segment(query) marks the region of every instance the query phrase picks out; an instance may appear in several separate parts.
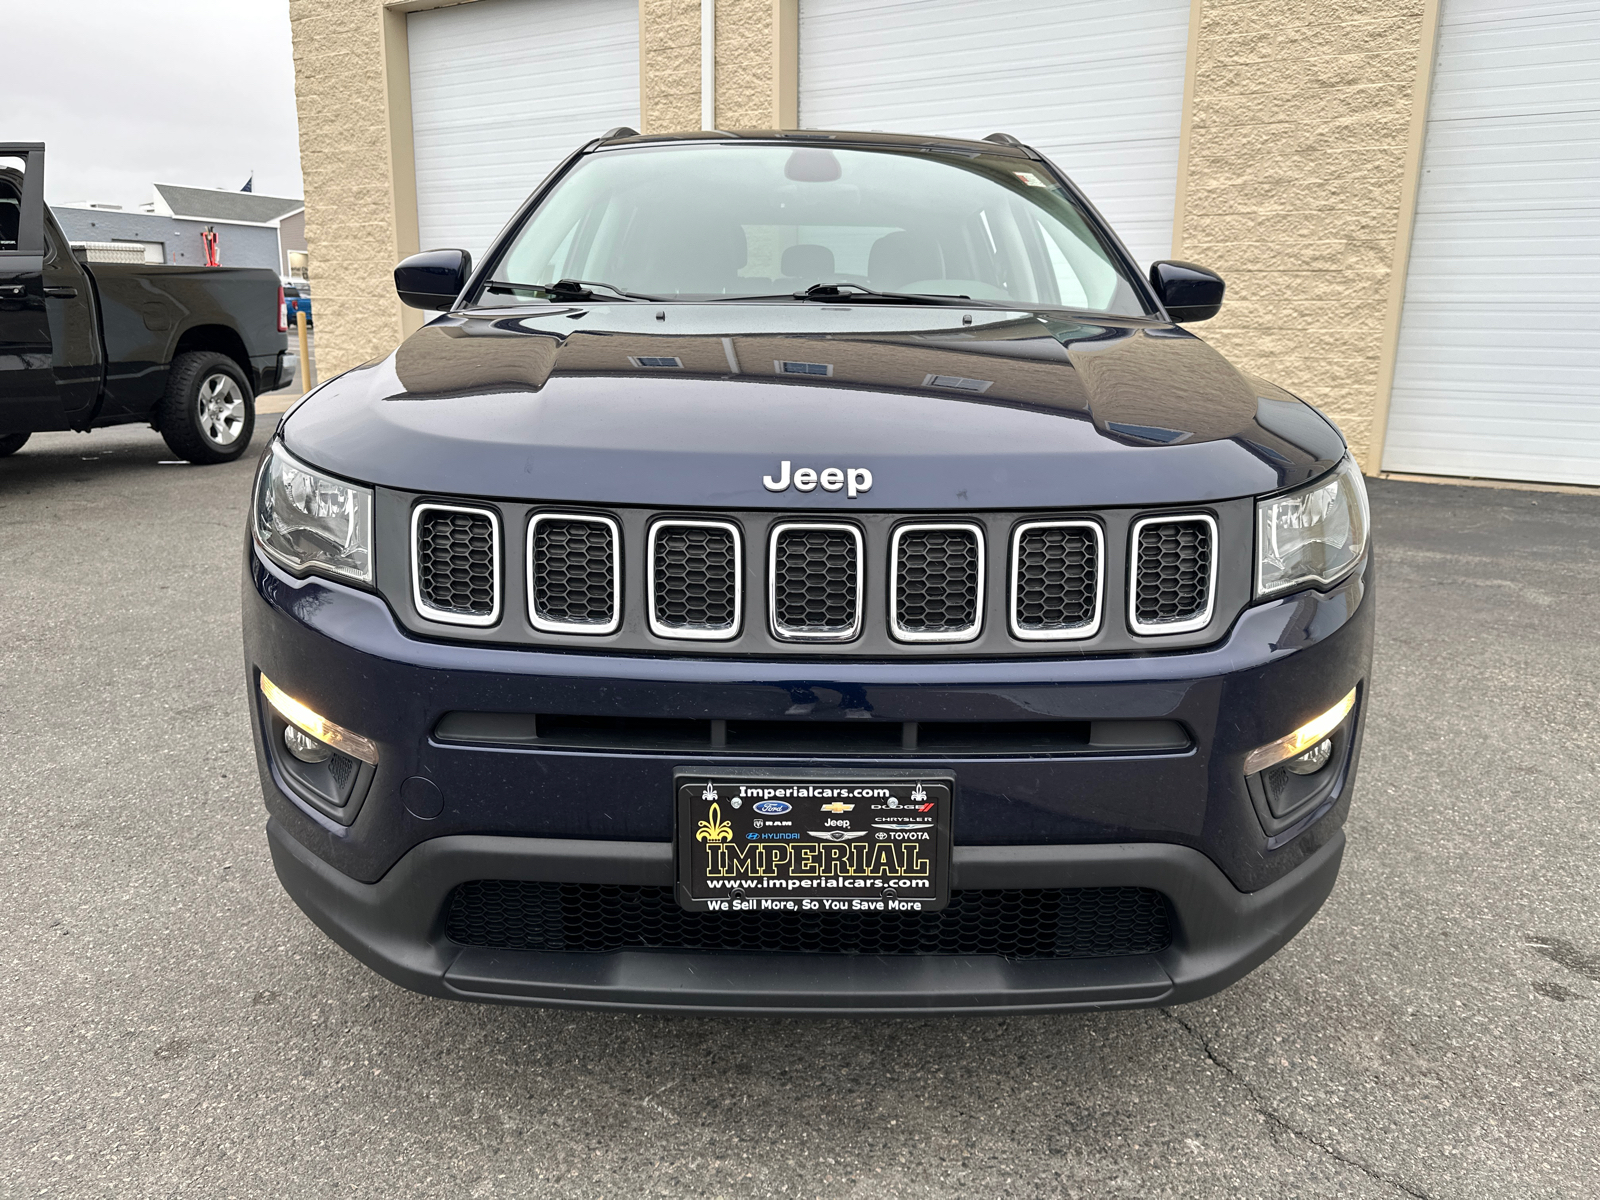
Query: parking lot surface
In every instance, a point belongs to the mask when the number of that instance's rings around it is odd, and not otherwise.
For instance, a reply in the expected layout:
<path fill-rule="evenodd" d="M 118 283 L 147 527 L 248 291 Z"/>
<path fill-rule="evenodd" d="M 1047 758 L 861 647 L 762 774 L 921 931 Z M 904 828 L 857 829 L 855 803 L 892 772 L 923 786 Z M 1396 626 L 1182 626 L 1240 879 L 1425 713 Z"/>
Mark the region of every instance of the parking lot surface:
<path fill-rule="evenodd" d="M 1222 995 L 1179 1009 L 1050 1017 L 876 1021 L 709 1020 L 482 1007 L 412 996 L 366 971 L 312 926 L 279 889 L 268 858 L 248 725 L 237 611 L 247 489 L 270 416 L 245 461 L 222 467 L 180 466 L 147 428 L 39 436 L 0 467 L 1 889 L 9 928 L 0 995 L 0 1196 L 901 1197 L 1592 1196 L 1600 1192 L 1600 635 L 1600 497 L 1374 481 L 1381 615 L 1371 714 L 1343 875 L 1326 909 L 1280 955 Z"/>

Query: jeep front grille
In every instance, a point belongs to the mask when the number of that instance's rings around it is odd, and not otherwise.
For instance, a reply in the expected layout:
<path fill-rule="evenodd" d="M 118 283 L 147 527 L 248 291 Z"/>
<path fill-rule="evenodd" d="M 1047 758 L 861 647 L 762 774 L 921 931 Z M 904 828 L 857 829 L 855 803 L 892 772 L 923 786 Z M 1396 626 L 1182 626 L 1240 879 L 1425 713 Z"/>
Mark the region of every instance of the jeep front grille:
<path fill-rule="evenodd" d="M 1028 523 L 1017 527 L 1013 539 L 1010 607 L 1012 635 L 1020 640 L 1071 640 L 1092 636 L 1099 627 L 1103 559 L 1100 527 L 1094 522 L 1063 520 Z"/>
<path fill-rule="evenodd" d="M 773 636 L 786 641 L 833 642 L 852 640 L 860 631 L 862 599 L 862 540 L 860 530 L 852 525 L 825 523 L 786 523 L 775 526 L 771 535 L 769 576 L 769 609 Z"/>
<path fill-rule="evenodd" d="M 654 523 L 649 534 L 649 618 L 652 632 L 661 637 L 718 640 L 737 636 L 742 610 L 742 552 L 738 527 L 721 521 L 667 519 Z"/>
<path fill-rule="evenodd" d="M 490 509 L 438 504 L 421 504 L 414 509 L 412 522 L 413 600 L 420 614 L 431 621 L 470 626 L 492 626 L 500 617 L 500 544 L 498 515 Z"/>
<path fill-rule="evenodd" d="M 529 525 L 527 556 L 529 614 L 532 625 L 540 631 L 608 635 L 620 626 L 621 584 L 618 525 L 612 518 L 591 515 L 542 513 L 534 516 Z"/>
<path fill-rule="evenodd" d="M 981 632 L 984 577 L 983 535 L 977 526 L 965 524 L 923 524 L 898 527 L 891 540 L 892 577 L 891 620 L 894 635 L 898 640 L 918 642 L 955 642 L 972 640 Z"/>
<path fill-rule="evenodd" d="M 1144 518 L 1133 525 L 1134 558 L 1129 600 L 1131 629 L 1140 634 L 1174 633 L 1202 628 L 1210 621 L 1215 581 L 1215 521 L 1206 514 Z"/>

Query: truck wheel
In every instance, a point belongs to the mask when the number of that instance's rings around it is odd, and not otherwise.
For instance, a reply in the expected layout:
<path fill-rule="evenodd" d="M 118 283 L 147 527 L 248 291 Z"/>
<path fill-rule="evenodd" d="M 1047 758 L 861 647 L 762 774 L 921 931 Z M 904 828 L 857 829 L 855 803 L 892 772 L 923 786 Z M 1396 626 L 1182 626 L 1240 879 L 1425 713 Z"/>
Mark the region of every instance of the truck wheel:
<path fill-rule="evenodd" d="M 170 368 L 168 386 L 158 408 L 158 427 L 169 448 L 176 454 L 199 466 L 236 460 L 249 445 L 255 427 L 254 395 L 244 374 L 233 360 L 217 352 L 190 352 L 176 356 Z"/>
<path fill-rule="evenodd" d="M 11 456 L 24 446 L 32 435 L 27 432 L 0 435 L 0 457 Z"/>

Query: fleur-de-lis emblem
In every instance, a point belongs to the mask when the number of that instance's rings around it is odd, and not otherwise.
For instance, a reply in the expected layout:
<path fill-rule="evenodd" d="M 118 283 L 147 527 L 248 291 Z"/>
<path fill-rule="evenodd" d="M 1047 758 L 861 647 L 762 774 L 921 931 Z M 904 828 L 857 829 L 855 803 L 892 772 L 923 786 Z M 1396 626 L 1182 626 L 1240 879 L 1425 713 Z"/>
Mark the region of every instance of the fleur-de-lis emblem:
<path fill-rule="evenodd" d="M 731 823 L 722 820 L 719 805 L 712 802 L 707 819 L 698 821 L 696 839 L 706 842 L 719 842 L 732 840 L 733 834 Z"/>
<path fill-rule="evenodd" d="M 919 805 L 926 802 L 927 798 L 927 794 L 919 780 L 910 796 L 911 803 Z"/>
<path fill-rule="evenodd" d="M 708 782 L 702 794 L 701 799 L 706 802 L 711 803 L 717 801 L 718 797 L 717 793 L 713 784 Z"/>

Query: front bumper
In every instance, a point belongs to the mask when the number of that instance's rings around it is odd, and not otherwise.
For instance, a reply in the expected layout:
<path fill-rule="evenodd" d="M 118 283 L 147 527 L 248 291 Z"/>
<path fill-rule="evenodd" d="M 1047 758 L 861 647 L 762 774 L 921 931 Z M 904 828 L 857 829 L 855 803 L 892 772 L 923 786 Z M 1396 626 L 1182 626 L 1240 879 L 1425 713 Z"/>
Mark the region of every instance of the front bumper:
<path fill-rule="evenodd" d="M 278 874 L 291 897 L 330 937 L 375 971 L 403 987 L 439 997 L 489 1002 L 690 1013 L 887 1016 L 1042 1012 L 1165 1005 L 1201 998 L 1232 984 L 1275 952 L 1308 922 L 1332 890 L 1346 843 L 1338 831 L 1289 875 L 1255 893 L 1240 893 L 1204 855 L 1183 846 L 1151 844 L 957 848 L 952 867 L 955 888 L 1153 887 L 1167 894 L 1177 919 L 1173 944 L 1160 954 L 1065 960 L 1012 961 L 996 956 L 895 956 L 661 952 L 545 953 L 456 946 L 444 936 L 442 916 L 449 893 L 463 882 L 484 878 L 668 886 L 674 881 L 671 844 L 458 835 L 429 840 L 407 854 L 381 881 L 364 885 L 333 869 L 271 821 L 267 835 Z"/>
<path fill-rule="evenodd" d="M 1226 638 L 1205 650 L 1151 656 L 963 662 L 783 662 L 549 652 L 418 639 L 403 630 L 380 597 L 330 582 L 292 579 L 247 549 L 244 596 L 246 662 L 273 858 L 288 893 L 334 939 L 388 979 L 429 994 L 487 1001 L 712 1012 L 907 1014 L 1057 1010 L 1181 1003 L 1221 989 L 1252 969 L 1299 931 L 1330 893 L 1340 863 L 1366 704 L 1358 703 L 1339 784 L 1327 804 L 1296 828 L 1268 837 L 1243 779 L 1243 757 L 1365 682 L 1372 652 L 1371 563 L 1328 593 L 1309 592 L 1245 609 Z M 996 956 L 511 951 L 456 945 L 444 933 L 448 897 L 458 884 L 482 879 L 657 886 L 673 883 L 672 773 L 685 766 L 701 771 L 916 768 L 954 773 L 957 783 L 952 887 L 963 890 L 1142 886 L 1163 892 L 1171 907 L 1173 943 L 1157 955 L 1016 961 Z M 806 720 L 997 721 L 1025 719 L 1179 721 L 1194 739 L 1183 752 L 1008 757 L 846 760 L 462 746 L 432 736 L 443 713 L 465 711 L 778 720 L 803 707 Z M 353 821 L 335 821 L 293 795 L 267 746 L 258 672 L 321 714 L 377 743 L 379 765 Z M 443 798 L 436 815 L 407 811 L 402 785 L 421 775 Z"/>

